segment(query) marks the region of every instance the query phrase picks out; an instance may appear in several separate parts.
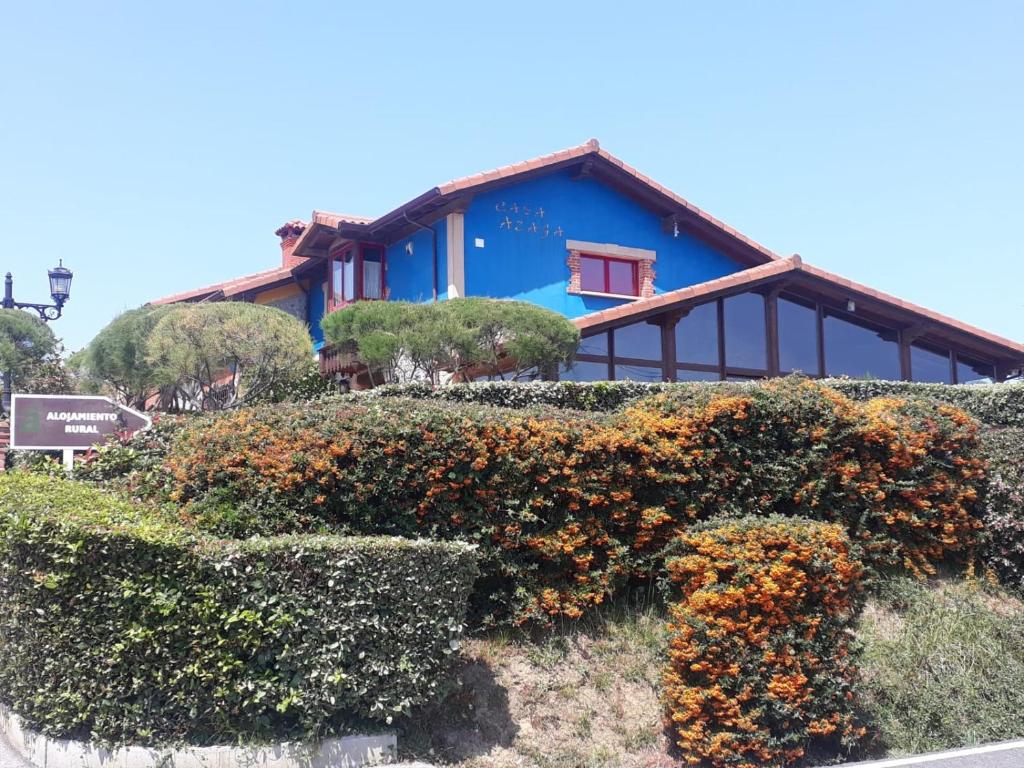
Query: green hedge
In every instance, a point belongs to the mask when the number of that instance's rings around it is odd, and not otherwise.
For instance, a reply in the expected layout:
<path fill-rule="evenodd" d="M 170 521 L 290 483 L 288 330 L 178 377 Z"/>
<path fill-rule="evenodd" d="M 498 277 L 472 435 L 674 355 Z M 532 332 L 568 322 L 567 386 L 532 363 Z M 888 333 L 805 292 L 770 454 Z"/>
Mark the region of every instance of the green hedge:
<path fill-rule="evenodd" d="M 473 548 L 461 544 L 397 539 L 295 536 L 239 541 L 216 540 L 184 528 L 174 516 L 114 498 L 81 483 L 14 472 L 0 478 L 0 698 L 33 727 L 54 736 L 149 744 L 183 741 L 202 744 L 249 739 L 311 738 L 390 719 L 438 696 L 449 657 L 458 646 L 467 598 L 476 572 Z"/>
<path fill-rule="evenodd" d="M 986 429 L 982 434 L 982 447 L 988 461 L 988 480 L 984 508 L 984 516 L 986 539 L 986 563 L 1004 584 L 1019 591 L 1024 591 L 1024 428 Z"/>
<path fill-rule="evenodd" d="M 453 402 L 471 402 L 506 407 L 519 408 L 543 405 L 590 411 L 612 411 L 643 397 L 666 391 L 706 391 L 735 390 L 760 384 L 716 383 L 651 383 L 624 381 L 583 383 L 573 382 L 491 382 L 453 385 L 434 389 L 424 384 L 394 385 L 356 394 L 349 397 L 411 397 L 419 399 L 435 399 Z M 1024 384 L 1012 383 L 996 385 L 950 385 L 870 380 L 828 379 L 823 382 L 855 400 L 864 400 L 881 396 L 928 398 L 960 408 L 982 422 L 995 426 L 1024 427 Z"/>

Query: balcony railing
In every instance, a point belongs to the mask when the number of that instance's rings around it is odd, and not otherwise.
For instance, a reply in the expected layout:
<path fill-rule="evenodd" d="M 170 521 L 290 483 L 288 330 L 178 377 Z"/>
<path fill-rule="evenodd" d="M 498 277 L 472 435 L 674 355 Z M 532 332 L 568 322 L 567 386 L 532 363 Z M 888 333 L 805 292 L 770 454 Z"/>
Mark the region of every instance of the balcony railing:
<path fill-rule="evenodd" d="M 345 345 L 326 345 L 320 350 L 319 357 L 320 374 L 324 376 L 332 376 L 339 373 L 354 375 L 364 369 L 363 364 L 358 361 L 354 347 Z"/>

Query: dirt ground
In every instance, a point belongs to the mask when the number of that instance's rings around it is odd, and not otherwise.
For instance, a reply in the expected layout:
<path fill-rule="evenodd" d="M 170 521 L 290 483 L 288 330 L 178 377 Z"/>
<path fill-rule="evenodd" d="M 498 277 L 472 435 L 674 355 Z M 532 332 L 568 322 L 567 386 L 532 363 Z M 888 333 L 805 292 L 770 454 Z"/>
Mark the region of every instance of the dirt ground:
<path fill-rule="evenodd" d="M 620 607 L 607 610 L 584 625 L 534 638 L 498 634 L 465 642 L 456 683 L 459 687 L 440 705 L 399 736 L 405 758 L 457 765 L 461 768 L 569 768 L 597 766 L 643 768 L 677 765 L 668 752 L 659 699 L 659 685 L 665 641 L 665 616 L 653 608 L 628 609 Z"/>

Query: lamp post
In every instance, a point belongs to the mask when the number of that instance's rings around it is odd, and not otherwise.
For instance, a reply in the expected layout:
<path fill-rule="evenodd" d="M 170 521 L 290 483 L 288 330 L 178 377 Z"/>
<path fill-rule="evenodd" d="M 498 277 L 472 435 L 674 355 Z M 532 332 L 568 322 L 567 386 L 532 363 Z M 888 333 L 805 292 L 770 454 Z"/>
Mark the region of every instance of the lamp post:
<path fill-rule="evenodd" d="M 13 297 L 13 278 L 10 272 L 6 273 L 4 295 L 2 305 L 3 309 L 30 309 L 36 311 L 42 321 L 56 320 L 61 316 L 63 306 L 69 299 L 71 282 L 73 275 L 70 269 L 63 267 L 62 260 L 58 266 L 48 270 L 50 293 L 54 304 L 27 303 L 15 301 Z M 12 371 L 4 371 L 3 380 L 2 406 L 5 413 L 10 414 L 12 379 Z"/>

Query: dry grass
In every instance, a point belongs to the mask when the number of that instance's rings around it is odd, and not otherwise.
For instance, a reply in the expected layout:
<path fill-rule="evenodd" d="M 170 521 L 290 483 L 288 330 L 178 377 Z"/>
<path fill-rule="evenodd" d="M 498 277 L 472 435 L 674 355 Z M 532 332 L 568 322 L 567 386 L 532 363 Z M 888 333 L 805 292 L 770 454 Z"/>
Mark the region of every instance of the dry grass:
<path fill-rule="evenodd" d="M 668 754 L 668 742 L 663 731 L 659 686 L 666 637 L 664 613 L 643 600 L 609 607 L 585 622 L 532 637 L 502 633 L 466 641 L 457 683 L 460 687 L 448 699 L 401 734 L 400 740 L 407 755 L 436 763 L 456 763 L 462 768 L 569 768 L 597 766 L 634 768 L 676 765 Z"/>
<path fill-rule="evenodd" d="M 666 640 L 664 612 L 643 599 L 612 605 L 582 623 L 531 636 L 499 633 L 466 641 L 451 694 L 438 706 L 405 725 L 398 742 L 406 758 L 467 768 L 648 768 L 675 766 L 663 728 L 659 689 Z M 895 755 L 1023 736 L 1019 711 L 1024 711 L 1024 649 L 1018 628 L 1024 615 L 1024 604 L 1009 593 L 950 577 L 927 585 L 893 578 L 868 603 L 858 623 L 864 701 L 876 735 L 876 753 Z"/>

